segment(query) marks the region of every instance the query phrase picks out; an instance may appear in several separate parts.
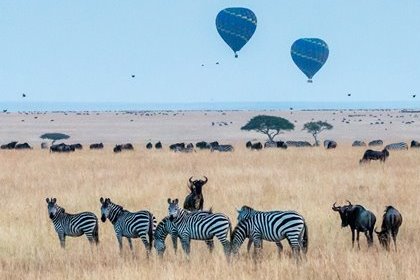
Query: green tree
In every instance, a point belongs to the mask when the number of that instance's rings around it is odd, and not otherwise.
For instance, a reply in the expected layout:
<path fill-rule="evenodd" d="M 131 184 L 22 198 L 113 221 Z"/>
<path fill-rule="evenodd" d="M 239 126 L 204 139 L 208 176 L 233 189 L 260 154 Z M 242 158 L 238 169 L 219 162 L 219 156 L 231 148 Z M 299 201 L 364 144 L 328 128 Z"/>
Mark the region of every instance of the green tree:
<path fill-rule="evenodd" d="M 322 131 L 326 130 L 330 130 L 334 127 L 332 125 L 326 122 L 320 121 L 316 121 L 318 122 L 309 122 L 304 124 L 303 130 L 308 131 L 306 132 L 311 133 L 314 138 L 316 147 L 317 146 L 319 146 L 318 136 Z"/>
<path fill-rule="evenodd" d="M 269 139 L 270 142 L 274 141 L 274 137 L 281 133 L 284 131 L 289 131 L 294 129 L 294 125 L 286 119 L 280 117 L 263 115 L 259 115 L 252 118 L 246 125 L 241 128 L 241 130 L 254 131 L 265 134 Z"/>
<path fill-rule="evenodd" d="M 60 140 L 69 139 L 70 137 L 71 136 L 61 133 L 46 133 L 40 136 L 41 139 L 52 140 L 52 144 L 54 144 L 55 141 Z"/>

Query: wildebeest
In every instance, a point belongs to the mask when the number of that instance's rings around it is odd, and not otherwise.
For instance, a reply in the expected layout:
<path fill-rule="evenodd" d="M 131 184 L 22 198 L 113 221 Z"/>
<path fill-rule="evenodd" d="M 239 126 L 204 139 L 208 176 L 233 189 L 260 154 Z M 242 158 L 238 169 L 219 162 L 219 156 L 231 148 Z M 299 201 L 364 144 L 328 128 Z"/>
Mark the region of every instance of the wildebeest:
<path fill-rule="evenodd" d="M 16 141 L 12 141 L 14 142 L 11 142 L 7 144 L 1 145 L 0 148 L 3 149 L 14 149 L 17 143 L 19 142 Z"/>
<path fill-rule="evenodd" d="M 61 143 L 59 144 L 55 144 L 50 147 L 50 152 L 74 152 L 75 150 L 75 148 L 73 146 L 65 144 L 66 143 Z"/>
<path fill-rule="evenodd" d="M 177 149 L 185 149 L 185 143 L 174 143 L 176 144 L 171 144 L 169 147 L 169 149 L 175 151 Z"/>
<path fill-rule="evenodd" d="M 356 140 L 352 143 L 353 148 L 354 147 L 362 147 L 366 146 L 366 143 L 362 141 Z"/>
<path fill-rule="evenodd" d="M 246 144 L 246 148 L 250 149 L 252 146 L 252 142 L 251 141 L 247 141 Z"/>
<path fill-rule="evenodd" d="M 309 142 L 305 141 L 288 141 L 286 142 L 287 146 L 300 147 L 312 147 L 312 146 Z"/>
<path fill-rule="evenodd" d="M 253 142 L 249 141 L 246 143 L 246 147 L 249 149 L 254 150 L 261 150 L 263 147 L 264 146 L 260 143 L 262 142 L 251 143 Z"/>
<path fill-rule="evenodd" d="M 389 153 L 387 149 L 385 147 L 385 149 L 381 151 L 377 151 L 371 150 L 370 149 L 366 150 L 362 158 L 359 162 L 360 164 L 369 162 L 372 160 L 380 160 L 381 162 L 385 162 L 387 158 L 388 156 L 389 158 Z"/>
<path fill-rule="evenodd" d="M 122 152 L 122 145 L 117 145 L 113 148 L 113 152 L 116 153 Z"/>
<path fill-rule="evenodd" d="M 412 139 L 410 146 L 412 148 L 420 148 L 420 142 L 413 140 Z"/>
<path fill-rule="evenodd" d="M 370 142 L 369 141 L 368 146 L 381 146 L 383 145 L 383 141 L 381 140 L 374 140 Z"/>
<path fill-rule="evenodd" d="M 397 237 L 399 229 L 402 223 L 402 216 L 398 210 L 392 206 L 387 206 L 384 214 L 380 232 L 376 231 L 376 227 L 375 232 L 377 233 L 380 244 L 385 248 L 389 250 L 391 239 L 391 235 L 394 242 L 395 250 L 397 251 L 396 237 Z"/>
<path fill-rule="evenodd" d="M 266 143 L 265 141 L 264 148 L 278 148 L 287 149 L 287 144 L 285 142 L 281 141 L 271 141 L 273 142 L 267 141 Z"/>
<path fill-rule="evenodd" d="M 331 140 L 325 140 L 324 143 L 323 142 L 325 148 L 328 149 L 335 149 L 337 147 L 337 143 L 335 141 Z"/>
<path fill-rule="evenodd" d="M 26 143 L 22 143 L 16 144 L 15 149 L 19 150 L 24 149 L 32 149 L 32 148 L 29 144 L 25 142 Z"/>
<path fill-rule="evenodd" d="M 125 150 L 134 150 L 134 148 L 132 144 L 130 143 L 124 143 L 126 144 L 122 144 L 122 149 Z"/>
<path fill-rule="evenodd" d="M 373 243 L 373 234 L 374 226 L 376 222 L 376 217 L 371 211 L 367 210 L 361 205 L 352 205 L 350 201 L 347 201 L 349 205 L 340 206 L 336 206 L 336 202 L 333 205 L 331 210 L 339 212 L 342 223 L 341 222 L 342 227 L 350 226 L 352 234 L 352 247 L 354 247 L 355 231 L 357 234 L 357 238 L 358 247 L 360 250 L 359 237 L 359 233 L 364 232 L 367 239 L 368 244 L 369 248 Z"/>
<path fill-rule="evenodd" d="M 209 143 L 210 147 L 210 149 L 213 148 L 217 147 L 218 145 L 219 147 L 219 142 L 218 141 L 214 141 Z"/>
<path fill-rule="evenodd" d="M 187 195 L 184 201 L 184 203 L 183 208 L 187 210 L 192 211 L 203 210 L 204 200 L 202 192 L 202 187 L 208 182 L 208 178 L 204 175 L 204 180 L 199 179 L 197 180 L 193 180 L 192 181 L 193 177 L 190 177 L 187 185 L 191 193 Z"/>
<path fill-rule="evenodd" d="M 155 149 L 162 149 L 162 144 L 160 141 L 155 144 Z"/>
<path fill-rule="evenodd" d="M 152 149 L 153 148 L 153 144 L 150 142 L 149 141 L 146 145 L 146 149 Z"/>
<path fill-rule="evenodd" d="M 395 143 L 389 144 L 385 146 L 385 149 L 390 150 L 406 150 L 408 149 L 408 145 L 407 144 L 403 142 L 398 142 L 400 143 Z"/>
<path fill-rule="evenodd" d="M 78 149 L 79 150 L 83 149 L 83 146 L 79 143 L 75 143 L 77 144 L 71 144 L 70 146 L 74 148 L 74 149 Z"/>
<path fill-rule="evenodd" d="M 211 148 L 210 144 L 204 141 L 199 141 L 201 142 L 197 142 L 195 146 L 198 149 L 209 149 Z"/>
<path fill-rule="evenodd" d="M 104 147 L 103 143 L 95 143 L 90 145 L 90 149 L 103 149 Z"/>

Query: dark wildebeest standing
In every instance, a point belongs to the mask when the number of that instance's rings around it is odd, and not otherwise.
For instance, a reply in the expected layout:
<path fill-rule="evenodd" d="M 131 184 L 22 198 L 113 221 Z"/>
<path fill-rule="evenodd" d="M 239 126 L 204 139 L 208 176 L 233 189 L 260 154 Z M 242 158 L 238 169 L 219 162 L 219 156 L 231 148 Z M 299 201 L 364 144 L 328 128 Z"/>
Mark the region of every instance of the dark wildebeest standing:
<path fill-rule="evenodd" d="M 25 142 L 26 143 L 22 143 L 16 144 L 15 149 L 19 150 L 24 149 L 32 149 L 32 148 L 29 144 Z"/>
<path fill-rule="evenodd" d="M 160 141 L 155 144 L 155 149 L 162 149 L 162 144 Z"/>
<path fill-rule="evenodd" d="M 79 143 L 75 143 L 77 144 L 71 144 L 70 146 L 74 148 L 75 149 L 82 150 L 83 148 L 83 146 Z"/>
<path fill-rule="evenodd" d="M 176 144 L 171 144 L 169 147 L 169 149 L 173 151 L 183 149 L 185 149 L 185 143 L 174 143 Z"/>
<path fill-rule="evenodd" d="M 150 142 L 149 141 L 146 145 L 146 149 L 152 149 L 153 148 L 153 144 Z"/>
<path fill-rule="evenodd" d="M 368 149 L 370 150 L 366 150 L 362 158 L 359 162 L 360 164 L 369 162 L 372 160 L 379 160 L 384 163 L 389 156 L 389 153 L 387 149 L 385 149 L 381 151 L 375 151 Z"/>
<path fill-rule="evenodd" d="M 184 202 L 183 208 L 189 211 L 194 211 L 201 210 L 203 209 L 204 199 L 202 193 L 202 188 L 208 181 L 208 177 L 204 176 L 205 180 L 192 180 L 193 176 L 189 178 L 188 187 L 191 193 L 187 195 Z"/>
<path fill-rule="evenodd" d="M 14 142 L 11 142 L 7 144 L 1 145 L 0 149 L 1 148 L 2 149 L 14 149 L 17 143 L 19 142 L 15 141 L 12 141 Z"/>
<path fill-rule="evenodd" d="M 127 144 L 122 144 L 122 149 L 125 150 L 134 150 L 134 148 L 132 144 L 130 143 L 125 143 Z"/>
<path fill-rule="evenodd" d="M 359 235 L 360 232 L 364 232 L 367 239 L 368 244 L 369 248 L 373 243 L 373 234 L 374 226 L 376 222 L 376 218 L 374 214 L 360 205 L 352 205 L 350 201 L 348 201 L 348 205 L 342 206 L 336 206 L 336 202 L 333 205 L 331 210 L 339 212 L 341 219 L 342 223 L 342 227 L 350 226 L 352 234 L 352 247 L 354 247 L 355 233 L 357 231 L 357 239 L 358 247 L 360 250 Z"/>
<path fill-rule="evenodd" d="M 114 153 L 117 153 L 122 152 L 122 145 L 116 145 L 113 149 Z"/>
<path fill-rule="evenodd" d="M 335 149 L 337 147 L 337 143 L 335 141 L 331 140 L 325 140 L 324 143 L 324 148 L 329 149 Z"/>
<path fill-rule="evenodd" d="M 50 152 L 60 152 L 58 153 L 65 152 L 74 152 L 75 150 L 75 148 L 73 146 L 65 144 L 66 143 L 59 143 L 61 144 L 56 144 L 51 146 L 50 148 Z"/>
<path fill-rule="evenodd" d="M 250 141 L 249 140 L 246 144 L 246 148 L 253 150 L 260 150 L 264 147 L 263 146 L 260 142 L 253 143 Z"/>
<path fill-rule="evenodd" d="M 252 145 L 252 142 L 251 141 L 247 141 L 246 144 L 246 148 L 251 149 Z"/>
<path fill-rule="evenodd" d="M 383 217 L 383 221 L 381 227 L 381 231 L 379 232 L 375 230 L 378 236 L 379 241 L 382 246 L 388 250 L 390 249 L 391 235 L 394 242 L 395 250 L 397 252 L 396 236 L 397 237 L 399 229 L 402 223 L 402 216 L 397 209 L 392 206 L 387 206 L 384 213 Z"/>
<path fill-rule="evenodd" d="M 103 149 L 104 147 L 103 143 L 95 143 L 90 145 L 90 149 Z"/>
<path fill-rule="evenodd" d="M 412 148 L 420 148 L 420 142 L 413 140 L 412 139 L 410 146 Z"/>
<path fill-rule="evenodd" d="M 210 147 L 210 144 L 204 141 L 199 141 L 201 142 L 197 142 L 195 146 L 196 146 L 197 149 L 210 149 L 211 145 Z"/>

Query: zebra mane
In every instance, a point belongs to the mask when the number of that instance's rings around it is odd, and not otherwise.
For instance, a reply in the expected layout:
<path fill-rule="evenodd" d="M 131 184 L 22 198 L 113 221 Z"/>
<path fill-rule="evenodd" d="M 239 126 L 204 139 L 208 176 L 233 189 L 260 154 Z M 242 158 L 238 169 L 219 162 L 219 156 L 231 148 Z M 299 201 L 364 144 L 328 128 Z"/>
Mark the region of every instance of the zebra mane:
<path fill-rule="evenodd" d="M 239 210 L 252 211 L 257 211 L 255 209 L 246 205 L 242 206 L 243 207 Z"/>

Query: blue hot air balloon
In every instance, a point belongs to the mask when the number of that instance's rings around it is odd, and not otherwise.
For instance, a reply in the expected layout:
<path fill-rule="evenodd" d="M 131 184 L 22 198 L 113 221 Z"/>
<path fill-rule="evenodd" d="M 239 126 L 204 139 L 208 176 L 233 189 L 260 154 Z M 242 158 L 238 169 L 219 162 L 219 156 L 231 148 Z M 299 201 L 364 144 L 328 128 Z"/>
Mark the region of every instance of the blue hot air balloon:
<path fill-rule="evenodd" d="M 294 42 L 291 47 L 291 55 L 294 62 L 297 66 L 308 78 L 308 82 L 312 82 L 313 77 L 322 67 L 328 58 L 329 52 L 328 46 L 323 40 L 316 38 L 302 38 Z"/>
<path fill-rule="evenodd" d="M 216 27 L 219 34 L 222 38 L 229 46 L 234 52 L 236 57 L 238 57 L 237 52 L 248 42 L 255 32 L 257 23 L 257 19 L 254 13 L 250 10 L 246 8 L 241 8 L 226 8 L 219 12 L 216 18 Z"/>

